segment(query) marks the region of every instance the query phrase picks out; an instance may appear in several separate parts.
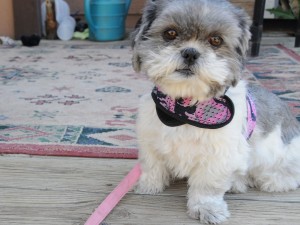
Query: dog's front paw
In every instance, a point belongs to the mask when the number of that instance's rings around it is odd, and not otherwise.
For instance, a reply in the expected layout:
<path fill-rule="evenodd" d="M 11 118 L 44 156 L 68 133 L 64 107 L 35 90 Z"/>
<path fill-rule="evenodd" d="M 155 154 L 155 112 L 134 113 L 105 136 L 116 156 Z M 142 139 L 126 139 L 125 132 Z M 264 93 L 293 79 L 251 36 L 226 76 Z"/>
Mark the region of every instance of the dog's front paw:
<path fill-rule="evenodd" d="M 155 177 L 148 176 L 144 174 L 140 177 L 140 179 L 138 183 L 135 187 L 134 189 L 135 193 L 142 194 L 149 194 L 153 195 L 162 192 L 167 184 L 162 181 L 164 180 L 153 178 Z"/>
<path fill-rule="evenodd" d="M 212 224 L 218 224 L 225 221 L 230 215 L 229 211 L 228 211 L 226 202 L 224 201 L 220 201 L 222 202 L 209 202 L 202 204 L 197 204 L 188 207 L 188 213 L 190 217 L 200 220 L 201 223 Z"/>
<path fill-rule="evenodd" d="M 246 184 L 243 182 L 239 182 L 237 181 L 233 183 L 230 190 L 229 189 L 228 193 L 236 194 L 241 193 L 246 193 L 248 188 Z"/>

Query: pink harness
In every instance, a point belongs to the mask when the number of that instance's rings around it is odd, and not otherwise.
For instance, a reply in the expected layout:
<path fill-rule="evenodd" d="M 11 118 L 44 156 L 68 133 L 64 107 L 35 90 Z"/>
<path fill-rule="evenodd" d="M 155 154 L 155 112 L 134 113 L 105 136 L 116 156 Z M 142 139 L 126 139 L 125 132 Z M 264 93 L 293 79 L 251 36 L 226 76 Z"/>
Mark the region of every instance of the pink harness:
<path fill-rule="evenodd" d="M 245 132 L 245 136 L 247 140 L 250 139 L 251 136 L 253 132 L 256 125 L 257 116 L 257 112 L 256 109 L 255 104 L 249 91 L 246 97 L 247 103 L 247 128 Z"/>
<path fill-rule="evenodd" d="M 234 113 L 234 109 L 233 104 L 229 97 L 225 96 L 202 103 L 198 103 L 190 108 L 189 103 L 191 99 L 184 99 L 174 100 L 169 97 L 158 90 L 158 88 L 154 88 L 152 94 L 153 99 L 156 103 L 158 115 L 162 122 L 169 126 L 179 126 L 187 123 L 199 127 L 211 129 L 214 129 L 222 127 L 226 125 L 232 120 Z M 86 222 L 85 225 L 99 225 L 124 196 L 134 185 L 138 180 L 141 174 L 141 168 L 139 163 L 134 166 L 134 167 L 113 191 L 106 198 L 93 213 Z M 245 134 L 245 138 L 250 139 L 256 124 L 256 106 L 249 92 L 246 97 L 247 103 L 247 117 L 248 125 Z M 181 116 L 174 116 L 175 111 L 180 112 Z M 181 107 L 185 108 L 187 109 L 183 111 Z M 176 105 L 179 106 L 176 110 Z"/>
<path fill-rule="evenodd" d="M 213 98 L 207 101 L 201 102 L 196 102 L 195 104 L 191 104 L 192 98 L 183 98 L 173 99 L 167 95 L 162 92 L 159 88 L 155 87 L 152 92 L 152 98 L 156 105 L 157 114 L 162 123 L 168 126 L 174 127 L 175 126 L 180 126 L 184 124 L 189 124 L 200 128 L 213 129 L 217 129 L 225 126 L 230 123 L 234 115 L 234 105 L 229 97 L 225 95 L 218 98 Z"/>
<path fill-rule="evenodd" d="M 218 98 L 213 98 L 207 101 L 201 102 L 191 105 L 191 98 L 182 98 L 174 99 L 165 94 L 158 88 L 154 87 L 152 94 L 152 98 L 156 105 L 156 111 L 159 119 L 166 125 L 171 127 L 180 126 L 184 124 L 187 124 L 201 128 L 210 129 L 217 129 L 225 126 L 230 123 L 233 118 L 234 114 L 234 104 L 228 96 L 224 95 Z M 255 127 L 256 123 L 256 110 L 255 105 L 250 93 L 247 93 L 246 99 L 247 105 L 247 128 L 245 132 L 245 137 L 249 139 Z"/>

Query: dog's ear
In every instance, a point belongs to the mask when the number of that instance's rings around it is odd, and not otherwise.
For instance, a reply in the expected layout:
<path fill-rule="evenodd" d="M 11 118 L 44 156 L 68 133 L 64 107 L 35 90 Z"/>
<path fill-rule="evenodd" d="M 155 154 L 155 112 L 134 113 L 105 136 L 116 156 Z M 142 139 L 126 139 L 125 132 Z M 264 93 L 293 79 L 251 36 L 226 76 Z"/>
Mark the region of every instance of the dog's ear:
<path fill-rule="evenodd" d="M 239 39 L 239 42 L 235 49 L 237 53 L 240 57 L 241 62 L 242 61 L 246 58 L 248 49 L 249 47 L 249 43 L 251 36 L 250 30 L 251 20 L 247 13 L 242 9 L 241 8 L 237 8 L 235 12 L 235 14 L 239 22 L 239 27 L 241 30 L 241 35 Z"/>
<path fill-rule="evenodd" d="M 142 18 L 140 18 L 136 25 L 135 29 L 131 35 L 132 45 L 133 49 L 136 43 L 136 42 L 144 38 L 147 32 L 150 28 L 152 24 L 156 17 L 157 11 L 157 0 L 148 0 L 146 4 L 144 10 L 143 8 L 143 13 Z"/>
<path fill-rule="evenodd" d="M 247 13 L 242 9 L 241 8 L 237 8 L 235 7 L 234 13 L 237 19 L 238 19 L 239 25 L 238 25 L 241 31 L 240 36 L 237 43 L 235 47 L 236 55 L 240 63 L 240 70 L 244 70 L 243 69 L 245 65 L 245 61 L 247 57 L 247 53 L 249 46 L 249 42 L 251 38 L 250 28 L 251 22 L 251 20 Z M 231 86 L 235 87 L 240 79 L 240 77 L 238 76 L 234 76 L 231 81 Z M 235 74 L 240 74 L 240 71 L 237 73 Z"/>
<path fill-rule="evenodd" d="M 132 61 L 135 71 L 139 72 L 140 70 L 142 61 L 137 49 L 137 45 L 139 45 L 139 42 L 147 39 L 147 33 L 156 17 L 157 13 L 157 0 L 148 0 L 144 9 L 142 18 L 137 22 L 135 29 L 132 33 L 131 36 L 131 45 L 133 49 L 133 56 Z"/>

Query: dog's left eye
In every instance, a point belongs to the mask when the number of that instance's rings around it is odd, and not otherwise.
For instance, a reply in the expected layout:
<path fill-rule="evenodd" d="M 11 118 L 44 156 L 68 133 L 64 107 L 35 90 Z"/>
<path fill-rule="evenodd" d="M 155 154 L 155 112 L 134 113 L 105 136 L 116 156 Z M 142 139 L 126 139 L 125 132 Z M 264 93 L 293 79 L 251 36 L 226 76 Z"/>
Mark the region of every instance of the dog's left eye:
<path fill-rule="evenodd" d="M 223 39 L 221 37 L 217 36 L 213 36 L 209 37 L 209 40 L 208 40 L 211 45 L 215 47 L 219 47 L 223 42 Z"/>
<path fill-rule="evenodd" d="M 169 29 L 163 32 L 163 38 L 167 41 L 171 41 L 175 39 L 176 39 L 176 38 L 178 35 L 177 31 L 173 29 Z"/>

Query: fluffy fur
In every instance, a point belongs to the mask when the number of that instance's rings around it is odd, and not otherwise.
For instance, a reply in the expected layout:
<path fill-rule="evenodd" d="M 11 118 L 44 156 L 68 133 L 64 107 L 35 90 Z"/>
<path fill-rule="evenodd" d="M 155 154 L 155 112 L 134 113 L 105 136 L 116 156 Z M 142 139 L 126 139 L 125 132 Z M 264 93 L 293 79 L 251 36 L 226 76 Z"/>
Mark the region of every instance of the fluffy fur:
<path fill-rule="evenodd" d="M 230 97 L 235 106 L 235 115 L 230 124 L 218 129 L 202 129 L 187 125 L 176 127 L 169 127 L 163 124 L 157 117 L 155 106 L 150 94 L 143 96 L 141 100 L 137 125 L 137 131 L 139 146 L 139 158 L 142 168 L 142 174 L 136 189 L 138 193 L 155 194 L 164 190 L 172 178 L 188 178 L 188 214 L 202 222 L 216 224 L 225 220 L 229 215 L 226 203 L 223 198 L 225 191 L 245 192 L 248 186 L 256 187 L 264 191 L 284 191 L 293 190 L 300 186 L 300 131 L 298 123 L 289 111 L 288 107 L 275 96 L 260 87 L 246 83 L 241 78 L 250 36 L 249 28 L 250 20 L 244 11 L 223 0 L 149 0 L 146 5 L 140 26 L 133 32 L 133 65 L 136 71 L 146 73 L 154 84 L 159 86 L 163 92 L 174 98 L 185 97 L 192 97 L 194 102 L 207 100 L 224 94 L 227 89 L 226 95 Z M 244 136 L 247 120 L 246 94 L 249 90 L 255 102 L 257 110 L 257 125 L 250 139 L 246 140 Z M 218 45 L 211 44 L 211 38 L 221 38 L 222 43 Z M 188 48 L 190 53 L 188 60 L 184 53 Z"/>

